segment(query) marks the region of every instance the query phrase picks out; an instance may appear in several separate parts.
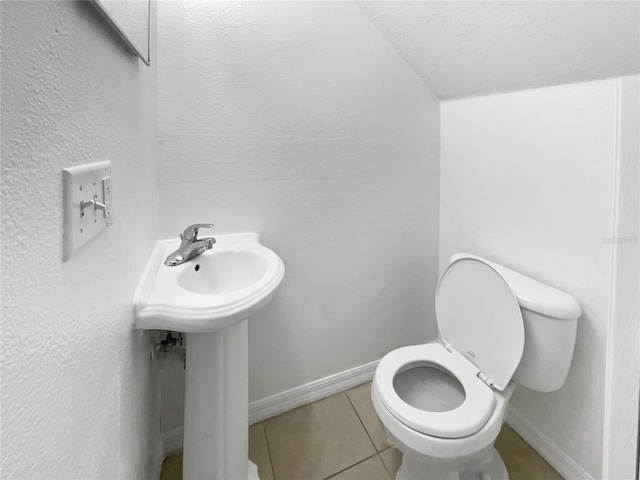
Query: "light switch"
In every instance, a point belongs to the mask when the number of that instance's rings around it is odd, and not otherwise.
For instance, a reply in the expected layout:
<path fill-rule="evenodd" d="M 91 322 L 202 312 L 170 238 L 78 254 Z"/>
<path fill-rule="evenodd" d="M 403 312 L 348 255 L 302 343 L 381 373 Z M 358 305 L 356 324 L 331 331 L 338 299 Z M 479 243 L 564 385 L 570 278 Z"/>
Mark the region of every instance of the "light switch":
<path fill-rule="evenodd" d="M 64 236 L 64 249 L 63 260 L 67 261 L 83 246 L 105 229 L 111 223 L 112 215 L 111 162 L 107 161 L 103 161 L 94 163 L 63 169 Z"/>

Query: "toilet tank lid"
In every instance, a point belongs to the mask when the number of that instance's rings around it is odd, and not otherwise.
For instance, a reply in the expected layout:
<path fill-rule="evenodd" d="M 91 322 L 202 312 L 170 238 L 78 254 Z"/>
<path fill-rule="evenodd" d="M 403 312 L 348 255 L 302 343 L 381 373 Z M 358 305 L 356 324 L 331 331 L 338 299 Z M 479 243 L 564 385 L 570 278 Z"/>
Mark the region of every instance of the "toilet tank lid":
<path fill-rule="evenodd" d="M 461 258 L 470 258 L 480 260 L 493 267 L 504 278 L 516 297 L 521 307 L 547 316 L 563 319 L 578 319 L 582 312 L 579 303 L 570 295 L 562 291 L 491 261 L 476 255 L 463 253 L 451 255 L 452 262 Z"/>

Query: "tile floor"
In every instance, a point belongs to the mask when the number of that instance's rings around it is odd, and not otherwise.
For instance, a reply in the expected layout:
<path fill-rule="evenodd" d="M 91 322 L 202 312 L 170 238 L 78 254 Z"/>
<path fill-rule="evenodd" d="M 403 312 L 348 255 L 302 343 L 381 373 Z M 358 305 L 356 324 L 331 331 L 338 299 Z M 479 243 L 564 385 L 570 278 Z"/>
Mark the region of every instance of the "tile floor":
<path fill-rule="evenodd" d="M 257 465 L 261 480 L 393 480 L 401 462 L 401 454 L 386 439 L 370 399 L 370 383 L 252 425 L 249 434 L 249 457 Z M 536 452 L 506 424 L 496 442 L 496 447 L 504 460 L 512 480 L 562 480 L 561 476 Z M 162 469 L 161 480 L 182 480 L 182 455 L 178 454 L 166 459 Z"/>

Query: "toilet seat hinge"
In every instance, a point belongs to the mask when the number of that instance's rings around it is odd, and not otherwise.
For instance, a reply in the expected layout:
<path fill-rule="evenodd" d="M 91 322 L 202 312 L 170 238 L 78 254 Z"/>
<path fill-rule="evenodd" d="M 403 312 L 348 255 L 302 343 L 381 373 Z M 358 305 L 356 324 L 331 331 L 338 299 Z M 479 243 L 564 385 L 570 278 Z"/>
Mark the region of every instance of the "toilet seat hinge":
<path fill-rule="evenodd" d="M 453 353 L 454 350 L 450 343 L 446 342 L 443 338 L 442 342 L 445 348 L 451 353 Z"/>
<path fill-rule="evenodd" d="M 480 371 L 479 371 L 477 375 L 482 381 L 490 387 L 494 387 L 495 383 L 493 379 L 489 378 L 487 375 Z"/>

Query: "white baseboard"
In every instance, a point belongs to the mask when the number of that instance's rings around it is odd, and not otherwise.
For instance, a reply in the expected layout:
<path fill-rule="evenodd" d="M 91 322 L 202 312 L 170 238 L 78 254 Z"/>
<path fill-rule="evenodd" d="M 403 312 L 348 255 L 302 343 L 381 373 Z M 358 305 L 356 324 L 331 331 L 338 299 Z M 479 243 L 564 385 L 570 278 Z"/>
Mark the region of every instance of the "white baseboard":
<path fill-rule="evenodd" d="M 309 383 L 250 403 L 249 408 L 249 423 L 252 424 L 293 409 L 357 386 L 371 380 L 379 361 L 374 361 Z"/>
<path fill-rule="evenodd" d="M 372 380 L 376 368 L 379 361 L 374 361 L 303 385 L 250 403 L 249 408 L 249 424 L 253 424 L 293 409 L 316 401 L 352 388 Z M 162 434 L 164 455 L 183 450 L 183 426 Z"/>
<path fill-rule="evenodd" d="M 507 418 L 507 423 L 530 445 L 550 464 L 555 468 L 562 477 L 569 480 L 577 479 L 596 480 L 591 476 L 576 462 L 570 457 L 556 444 L 512 406 L 510 406 Z"/>

